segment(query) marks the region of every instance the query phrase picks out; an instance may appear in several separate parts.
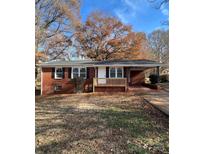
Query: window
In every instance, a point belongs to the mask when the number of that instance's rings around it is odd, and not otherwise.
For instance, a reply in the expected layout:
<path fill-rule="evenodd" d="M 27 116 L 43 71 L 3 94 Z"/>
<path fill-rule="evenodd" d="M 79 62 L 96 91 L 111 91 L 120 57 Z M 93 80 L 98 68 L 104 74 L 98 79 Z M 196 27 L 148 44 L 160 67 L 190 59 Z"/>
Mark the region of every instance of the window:
<path fill-rule="evenodd" d="M 55 68 L 55 79 L 62 79 L 63 75 L 63 69 L 61 68 Z"/>
<path fill-rule="evenodd" d="M 110 68 L 110 78 L 115 78 L 115 68 Z"/>
<path fill-rule="evenodd" d="M 86 78 L 86 69 L 84 68 L 80 68 L 80 77 L 85 78 Z"/>
<path fill-rule="evenodd" d="M 54 91 L 61 91 L 62 90 L 62 86 L 61 85 L 57 85 L 55 86 L 54 87 Z"/>
<path fill-rule="evenodd" d="M 109 69 L 110 77 L 111 78 L 122 78 L 123 76 L 123 68 L 119 67 L 112 67 Z"/>
<path fill-rule="evenodd" d="M 122 72 L 122 68 L 117 68 L 117 78 L 122 78 L 123 74 Z"/>
<path fill-rule="evenodd" d="M 72 69 L 72 78 L 82 77 L 82 78 L 86 79 L 86 75 L 87 71 L 86 73 L 86 68 L 82 67 L 75 67 L 73 68 Z"/>
<path fill-rule="evenodd" d="M 79 77 L 78 76 L 78 68 L 73 68 L 73 78 Z"/>

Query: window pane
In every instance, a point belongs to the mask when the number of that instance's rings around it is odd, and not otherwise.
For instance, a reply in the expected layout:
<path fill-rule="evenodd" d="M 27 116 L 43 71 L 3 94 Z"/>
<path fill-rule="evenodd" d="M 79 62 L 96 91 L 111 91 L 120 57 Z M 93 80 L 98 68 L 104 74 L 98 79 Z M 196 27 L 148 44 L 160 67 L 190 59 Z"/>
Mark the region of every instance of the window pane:
<path fill-rule="evenodd" d="M 63 73 L 63 72 L 62 68 L 57 68 L 56 71 L 56 77 L 58 78 L 62 77 Z"/>
<path fill-rule="evenodd" d="M 110 76 L 111 78 L 115 78 L 115 68 L 111 68 L 110 71 Z"/>
<path fill-rule="evenodd" d="M 73 68 L 73 73 L 78 73 L 78 68 Z"/>
<path fill-rule="evenodd" d="M 86 69 L 84 68 L 80 68 L 80 77 L 85 78 L 86 76 Z"/>
<path fill-rule="evenodd" d="M 73 78 L 77 78 L 78 77 L 78 73 L 73 73 Z"/>
<path fill-rule="evenodd" d="M 80 68 L 80 72 L 83 73 L 84 72 L 85 74 L 85 68 Z"/>
<path fill-rule="evenodd" d="M 79 68 L 73 68 L 73 78 L 77 78 L 78 76 L 78 72 L 79 74 L 78 69 Z"/>
<path fill-rule="evenodd" d="M 86 73 L 85 68 L 80 68 L 80 75 L 83 74 L 85 74 Z"/>
<path fill-rule="evenodd" d="M 81 72 L 80 77 L 85 78 L 86 76 L 85 72 L 84 74 L 82 73 Z"/>
<path fill-rule="evenodd" d="M 122 76 L 122 68 L 117 68 L 117 78 L 122 78 L 123 74 Z"/>

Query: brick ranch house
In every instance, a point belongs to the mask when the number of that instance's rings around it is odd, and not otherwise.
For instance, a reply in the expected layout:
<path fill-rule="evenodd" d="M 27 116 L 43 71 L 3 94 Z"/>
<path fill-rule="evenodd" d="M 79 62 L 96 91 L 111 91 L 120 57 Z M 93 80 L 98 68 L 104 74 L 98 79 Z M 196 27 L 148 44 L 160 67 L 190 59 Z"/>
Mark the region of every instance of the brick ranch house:
<path fill-rule="evenodd" d="M 127 91 L 129 86 L 135 86 L 144 84 L 145 72 L 147 69 L 156 68 L 159 75 L 159 68 L 161 64 L 154 61 L 146 60 L 119 60 L 95 61 L 86 60 L 70 61 L 61 60 L 57 61 L 52 61 L 40 64 L 41 70 L 41 95 L 45 95 L 59 93 L 75 93 L 75 87 L 72 79 L 76 77 L 84 77 L 83 92 L 117 92 Z"/>

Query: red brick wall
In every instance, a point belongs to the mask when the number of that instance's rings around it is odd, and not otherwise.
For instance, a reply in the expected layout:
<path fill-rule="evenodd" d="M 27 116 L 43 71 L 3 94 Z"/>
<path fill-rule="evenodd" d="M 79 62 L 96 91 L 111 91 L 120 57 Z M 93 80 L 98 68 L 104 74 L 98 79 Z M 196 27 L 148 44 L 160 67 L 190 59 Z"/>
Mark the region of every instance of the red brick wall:
<path fill-rule="evenodd" d="M 125 87 L 95 87 L 95 92 L 125 92 Z"/>
<path fill-rule="evenodd" d="M 42 95 L 45 95 L 57 93 L 73 93 L 75 89 L 74 85 L 71 81 L 71 78 L 68 77 L 72 76 L 69 74 L 71 73 L 69 68 L 65 68 L 65 74 L 64 79 L 56 79 L 52 78 L 52 68 L 42 68 Z M 86 80 L 84 84 L 84 92 L 87 92 L 92 91 L 92 84 L 93 80 L 92 80 L 95 74 L 94 69 L 95 68 L 89 68 L 89 79 Z M 55 92 L 54 90 L 54 86 L 56 85 L 60 85 L 62 86 L 62 90 L 58 92 Z"/>
<path fill-rule="evenodd" d="M 67 68 L 65 68 L 65 75 L 64 79 L 55 79 L 51 77 L 52 72 L 52 68 L 42 68 L 43 81 L 42 82 L 42 94 L 45 95 L 57 93 L 74 93 L 75 89 L 75 88 L 72 82 L 71 81 L 71 69 Z M 144 71 L 141 71 L 133 70 L 131 71 L 130 72 L 130 81 L 129 85 L 141 85 L 143 82 L 144 84 Z M 89 70 L 89 78 L 85 80 L 84 87 L 84 92 L 92 92 L 93 88 L 92 89 L 93 79 L 95 76 L 95 69 L 92 67 L 90 67 Z M 125 88 L 123 87 L 96 87 L 95 90 L 97 92 L 116 92 L 121 91 L 119 92 L 125 91 Z M 61 85 L 62 87 L 62 91 L 58 92 L 55 92 L 54 90 L 54 86 L 56 85 Z M 128 72 L 129 68 L 125 68 L 124 72 L 126 77 L 128 77 Z"/>
<path fill-rule="evenodd" d="M 84 92 L 92 92 L 93 90 L 93 79 L 95 76 L 95 69 L 92 67 L 90 67 L 89 70 L 89 78 L 85 81 L 84 86 Z"/>

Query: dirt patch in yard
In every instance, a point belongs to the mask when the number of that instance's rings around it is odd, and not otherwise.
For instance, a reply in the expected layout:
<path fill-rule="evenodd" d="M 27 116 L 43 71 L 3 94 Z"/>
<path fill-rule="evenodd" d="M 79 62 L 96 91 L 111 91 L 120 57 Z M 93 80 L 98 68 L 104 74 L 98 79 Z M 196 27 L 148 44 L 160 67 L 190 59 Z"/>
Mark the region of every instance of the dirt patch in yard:
<path fill-rule="evenodd" d="M 143 101 L 142 97 L 132 94 L 118 93 L 116 94 L 83 94 L 59 95 L 44 97 L 36 97 L 36 153 L 106 153 L 164 153 L 168 153 L 168 126 L 169 128 L 168 117 L 162 114 L 150 105 Z"/>

